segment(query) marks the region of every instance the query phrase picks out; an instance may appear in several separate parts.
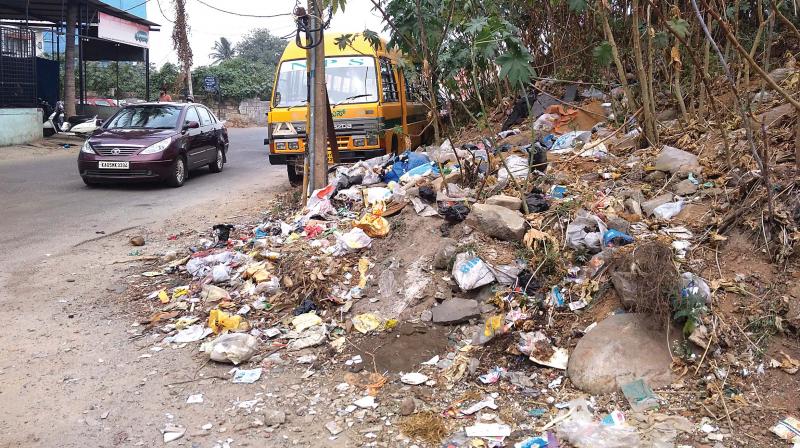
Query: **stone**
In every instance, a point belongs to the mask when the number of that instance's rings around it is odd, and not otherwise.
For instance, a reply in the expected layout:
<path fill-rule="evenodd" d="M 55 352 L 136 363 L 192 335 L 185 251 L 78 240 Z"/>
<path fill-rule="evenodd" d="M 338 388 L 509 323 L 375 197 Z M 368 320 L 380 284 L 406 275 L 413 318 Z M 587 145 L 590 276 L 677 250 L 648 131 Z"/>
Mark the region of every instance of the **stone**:
<path fill-rule="evenodd" d="M 518 241 L 522 239 L 526 230 L 526 222 L 521 213 L 517 211 L 513 211 L 501 206 L 486 204 L 475 204 L 466 219 L 466 224 L 475 228 L 488 235 L 498 239 L 510 241 Z"/>
<path fill-rule="evenodd" d="M 486 204 L 495 205 L 507 208 L 511 210 L 519 210 L 522 204 L 521 199 L 511 196 L 500 194 L 487 198 L 485 202 Z"/>
<path fill-rule="evenodd" d="M 800 283 L 795 283 L 794 287 L 790 290 L 788 300 L 789 304 L 788 311 L 785 316 L 785 318 L 788 323 L 796 328 L 800 329 Z"/>
<path fill-rule="evenodd" d="M 429 310 L 424 310 L 420 315 L 420 320 L 424 322 L 430 322 L 432 319 L 432 312 Z"/>
<path fill-rule="evenodd" d="M 131 245 L 136 246 L 141 246 L 145 245 L 145 240 L 143 236 L 138 235 L 133 237 L 129 241 Z"/>
<path fill-rule="evenodd" d="M 432 309 L 432 322 L 445 325 L 457 324 L 480 316 L 480 310 L 477 301 L 469 299 L 455 298 L 450 298 Z"/>
<path fill-rule="evenodd" d="M 344 431 L 343 430 L 342 428 L 337 422 L 333 421 L 329 421 L 324 425 L 325 427 L 333 437 L 339 434 Z"/>
<path fill-rule="evenodd" d="M 612 217 L 608 218 L 607 223 L 608 228 L 619 231 L 625 233 L 629 233 L 630 227 L 631 224 L 626 220 L 622 218 L 617 216 Z"/>
<path fill-rule="evenodd" d="M 640 203 L 635 200 L 631 198 L 627 198 L 624 202 L 625 209 L 630 212 L 638 216 L 642 216 L 642 211 Z"/>
<path fill-rule="evenodd" d="M 458 250 L 457 243 L 454 239 L 446 238 L 441 240 L 440 246 L 433 258 L 433 265 L 435 269 L 447 270 L 450 268 L 451 262 L 455 256 Z"/>
<path fill-rule="evenodd" d="M 640 203 L 644 202 L 646 199 L 640 188 L 623 188 L 618 191 L 618 195 L 624 199 L 630 198 Z"/>
<path fill-rule="evenodd" d="M 655 322 L 651 315 L 627 313 L 613 315 L 602 321 L 579 341 L 569 359 L 567 373 L 573 384 L 583 391 L 593 394 L 603 394 L 619 391 L 621 385 L 640 378 L 653 389 L 665 387 L 672 383 L 673 377 L 670 366 L 672 361 L 666 342 L 668 337 L 664 334 L 663 322 Z"/>
<path fill-rule="evenodd" d="M 666 179 L 666 174 L 662 171 L 654 171 L 646 175 L 644 179 L 649 182 L 655 182 L 662 181 Z"/>
<path fill-rule="evenodd" d="M 264 424 L 268 426 L 278 426 L 286 422 L 286 415 L 283 411 L 275 409 L 266 409 L 264 412 Z"/>
<path fill-rule="evenodd" d="M 644 213 L 648 215 L 652 215 L 654 209 L 661 205 L 671 202 L 673 199 L 673 193 L 664 193 L 641 204 L 641 207 Z"/>
<path fill-rule="evenodd" d="M 399 408 L 399 414 L 402 416 L 407 416 L 413 414 L 416 408 L 416 404 L 413 397 L 405 397 L 401 402 Z"/>
<path fill-rule="evenodd" d="M 698 186 L 694 184 L 691 180 L 686 179 L 676 184 L 673 190 L 676 195 L 681 196 L 688 196 L 693 194 L 697 192 Z"/>
<path fill-rule="evenodd" d="M 768 75 L 776 84 L 780 84 L 782 82 L 791 75 L 794 69 L 790 68 L 781 67 L 775 69 L 771 71 Z"/>
<path fill-rule="evenodd" d="M 679 214 L 675 216 L 674 220 L 677 222 L 683 223 L 694 226 L 705 226 L 711 224 L 714 218 L 712 210 L 708 204 L 694 203 L 690 203 L 685 205 Z"/>
<path fill-rule="evenodd" d="M 636 277 L 634 273 L 630 272 L 617 271 L 613 273 L 611 277 L 612 283 L 619 297 L 623 307 L 625 310 L 630 311 L 634 309 L 637 302 Z"/>
<path fill-rule="evenodd" d="M 693 173 L 698 174 L 703 170 L 696 155 L 670 146 L 665 145 L 659 153 L 655 161 L 655 170 L 673 173 Z"/>

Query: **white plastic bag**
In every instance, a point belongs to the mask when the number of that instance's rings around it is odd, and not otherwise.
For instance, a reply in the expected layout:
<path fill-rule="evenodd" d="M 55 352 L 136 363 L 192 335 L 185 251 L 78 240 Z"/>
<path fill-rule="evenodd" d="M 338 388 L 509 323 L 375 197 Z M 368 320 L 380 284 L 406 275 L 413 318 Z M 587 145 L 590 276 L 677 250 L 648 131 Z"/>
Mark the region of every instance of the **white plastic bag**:
<path fill-rule="evenodd" d="M 509 171 L 515 179 L 526 179 L 529 173 L 528 159 L 516 155 L 505 157 L 505 163 L 508 168 L 508 170 L 502 166 L 498 172 L 498 182 L 501 184 L 505 184 L 509 178 Z"/>
<path fill-rule="evenodd" d="M 237 365 L 250 359 L 256 352 L 258 343 L 258 339 L 251 335 L 246 333 L 228 333 L 218 337 L 209 343 L 205 344 L 201 347 L 201 351 L 208 353 L 211 360 L 219 362 L 225 362 Z"/>
<path fill-rule="evenodd" d="M 495 278 L 491 271 L 482 259 L 471 253 L 464 252 L 456 255 L 456 259 L 453 267 L 452 274 L 460 288 L 465 291 L 474 289 L 493 282 Z"/>
<path fill-rule="evenodd" d="M 593 254 L 602 250 L 602 236 L 608 229 L 600 218 L 584 210 L 579 210 L 576 214 L 576 218 L 568 224 L 566 232 L 567 247 L 574 249 L 585 249 L 590 250 Z"/>
<path fill-rule="evenodd" d="M 561 115 L 555 114 L 546 114 L 546 113 L 539 116 L 536 120 L 533 125 L 533 129 L 537 131 L 550 132 L 554 127 L 555 121 L 559 119 Z"/>
<path fill-rule="evenodd" d="M 653 215 L 657 218 L 663 220 L 669 220 L 680 213 L 684 206 L 684 201 L 679 201 L 677 202 L 672 202 L 661 205 L 653 209 Z"/>
<path fill-rule="evenodd" d="M 636 428 L 624 424 L 616 425 L 607 425 L 595 420 L 588 408 L 588 404 L 585 399 L 579 398 L 568 402 L 571 415 L 557 426 L 557 435 L 578 448 L 638 448 L 642 445 Z"/>

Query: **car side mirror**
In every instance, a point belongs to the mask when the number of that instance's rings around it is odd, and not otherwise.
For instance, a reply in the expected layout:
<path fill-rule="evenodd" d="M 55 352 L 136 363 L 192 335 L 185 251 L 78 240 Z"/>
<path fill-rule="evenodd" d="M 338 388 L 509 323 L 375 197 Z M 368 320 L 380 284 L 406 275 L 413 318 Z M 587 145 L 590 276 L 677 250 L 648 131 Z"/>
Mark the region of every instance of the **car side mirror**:
<path fill-rule="evenodd" d="M 103 125 L 104 124 L 104 120 L 100 119 L 97 119 L 96 122 L 96 126 L 99 127 Z"/>
<path fill-rule="evenodd" d="M 184 123 L 183 128 L 182 130 L 185 131 L 189 129 L 196 129 L 200 127 L 200 124 L 196 121 L 188 121 Z"/>

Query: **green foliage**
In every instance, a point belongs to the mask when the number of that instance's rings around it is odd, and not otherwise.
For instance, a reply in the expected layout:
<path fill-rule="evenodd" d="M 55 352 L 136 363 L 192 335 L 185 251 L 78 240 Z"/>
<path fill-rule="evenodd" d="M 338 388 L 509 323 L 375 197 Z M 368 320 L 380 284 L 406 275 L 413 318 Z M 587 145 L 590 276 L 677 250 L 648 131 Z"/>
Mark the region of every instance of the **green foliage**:
<path fill-rule="evenodd" d="M 673 319 L 684 324 L 683 329 L 684 335 L 689 336 L 697 326 L 701 324 L 701 316 L 707 312 L 705 297 L 699 294 L 688 294 L 675 297 L 673 301 L 673 308 L 674 310 Z"/>
<path fill-rule="evenodd" d="M 613 57 L 613 53 L 611 45 L 608 41 L 603 41 L 593 49 L 592 53 L 595 61 L 598 65 L 605 67 L 609 65 L 612 61 Z"/>
<path fill-rule="evenodd" d="M 229 60 L 233 58 L 235 54 L 235 52 L 231 43 L 226 37 L 222 37 L 217 41 L 215 42 L 213 47 L 212 52 L 209 56 L 217 63 L 225 60 Z"/>
<path fill-rule="evenodd" d="M 683 19 L 675 19 L 667 21 L 667 26 L 670 28 L 683 39 L 687 37 L 689 33 L 689 25 L 687 21 Z"/>
<path fill-rule="evenodd" d="M 584 12 L 588 7 L 588 4 L 586 0 L 568 0 L 568 3 L 569 9 L 575 12 L 580 13 Z"/>
<path fill-rule="evenodd" d="M 236 55 L 248 61 L 260 63 L 268 67 L 275 67 L 279 61 L 282 54 L 287 45 L 287 41 L 273 35 L 264 27 L 259 29 L 255 29 L 243 37 L 241 41 L 235 46 Z"/>
<path fill-rule="evenodd" d="M 202 79 L 209 75 L 218 77 L 222 97 L 237 100 L 256 97 L 264 99 L 268 98 L 271 93 L 275 72 L 275 65 L 268 66 L 260 62 L 254 62 L 241 57 L 223 61 L 216 65 L 199 67 L 194 70 L 192 74 L 193 87 L 198 96 L 203 92 Z"/>
<path fill-rule="evenodd" d="M 330 8 L 332 13 L 335 14 L 340 11 L 343 12 L 345 11 L 346 3 L 347 0 L 323 0 L 322 5 L 324 9 Z"/>
<path fill-rule="evenodd" d="M 502 79 L 507 79 L 514 87 L 521 87 L 529 83 L 531 79 L 535 74 L 531 64 L 531 55 L 519 48 L 501 55 L 496 59 L 501 68 L 499 76 Z"/>

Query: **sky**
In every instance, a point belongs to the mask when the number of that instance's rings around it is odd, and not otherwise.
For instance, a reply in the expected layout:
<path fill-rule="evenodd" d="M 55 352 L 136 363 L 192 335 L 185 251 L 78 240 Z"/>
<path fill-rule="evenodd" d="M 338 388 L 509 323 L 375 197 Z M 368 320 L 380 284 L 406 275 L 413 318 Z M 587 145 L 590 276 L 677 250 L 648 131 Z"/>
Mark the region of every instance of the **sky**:
<path fill-rule="evenodd" d="M 216 11 L 194 0 L 187 0 L 187 13 L 189 18 L 190 32 L 189 39 L 194 56 L 194 67 L 211 64 L 210 55 L 214 42 L 223 36 L 235 44 L 253 28 L 267 28 L 273 35 L 284 36 L 296 29 L 294 22 L 290 16 L 271 18 L 253 18 L 237 16 Z M 147 18 L 152 21 L 161 24 L 161 31 L 150 33 L 150 60 L 158 67 L 168 61 L 177 63 L 177 58 L 171 38 L 172 24 L 169 20 L 174 20 L 174 12 L 171 0 L 148 0 L 147 5 Z M 368 29 L 380 32 L 384 28 L 379 12 L 373 12 L 370 0 L 348 0 L 345 12 L 338 11 L 331 22 L 330 32 L 358 32 Z M 203 0 L 207 3 L 228 11 L 256 15 L 270 15 L 291 12 L 296 4 L 294 0 Z M 304 6 L 306 2 L 303 0 L 299 3 Z"/>

